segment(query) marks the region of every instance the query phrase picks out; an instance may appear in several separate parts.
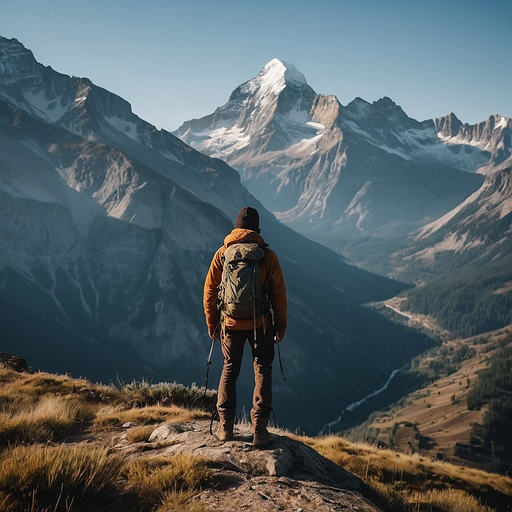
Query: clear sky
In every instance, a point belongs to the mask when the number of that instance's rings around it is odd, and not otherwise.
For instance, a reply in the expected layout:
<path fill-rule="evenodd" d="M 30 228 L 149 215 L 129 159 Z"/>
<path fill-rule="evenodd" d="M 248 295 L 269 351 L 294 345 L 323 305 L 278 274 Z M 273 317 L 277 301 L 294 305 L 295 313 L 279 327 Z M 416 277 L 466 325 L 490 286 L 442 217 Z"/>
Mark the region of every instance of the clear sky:
<path fill-rule="evenodd" d="M 33 52 L 38 61 L 64 74 L 86 77 L 130 102 L 135 113 L 157 127 L 173 130 L 187 120 L 207 115 L 226 102 L 235 87 L 255 76 L 268 61 L 275 57 L 295 65 L 317 93 L 336 95 L 344 106 L 358 96 L 370 102 L 389 95 L 411 117 L 421 121 L 454 112 L 462 121 L 472 124 L 483 121 L 494 113 L 512 117 L 512 0 L 293 0 L 67 0 L 3 0 L 0 4 L 0 36 L 17 39 Z"/>

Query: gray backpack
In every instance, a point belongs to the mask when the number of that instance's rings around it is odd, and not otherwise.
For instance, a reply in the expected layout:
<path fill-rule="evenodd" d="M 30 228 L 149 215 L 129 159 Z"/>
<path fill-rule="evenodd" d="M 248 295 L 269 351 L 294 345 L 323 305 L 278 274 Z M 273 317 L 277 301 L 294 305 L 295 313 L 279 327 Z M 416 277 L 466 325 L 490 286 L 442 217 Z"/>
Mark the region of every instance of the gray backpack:
<path fill-rule="evenodd" d="M 225 250 L 222 277 L 219 287 L 219 309 L 227 315 L 236 319 L 254 319 L 271 311 L 265 288 L 261 285 L 258 272 L 258 263 L 265 255 L 265 251 L 256 243 L 250 243 L 239 243 L 231 245 Z"/>

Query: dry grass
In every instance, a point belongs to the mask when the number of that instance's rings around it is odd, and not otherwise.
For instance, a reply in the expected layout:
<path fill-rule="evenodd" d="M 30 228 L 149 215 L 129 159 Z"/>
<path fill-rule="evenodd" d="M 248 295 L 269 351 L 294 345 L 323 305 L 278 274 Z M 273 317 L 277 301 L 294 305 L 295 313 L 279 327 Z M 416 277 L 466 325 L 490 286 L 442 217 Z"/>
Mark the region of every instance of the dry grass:
<path fill-rule="evenodd" d="M 172 405 L 180 407 L 210 411 L 216 402 L 216 392 L 213 390 L 208 390 L 205 395 L 204 388 L 200 388 L 194 385 L 187 387 L 181 384 L 174 382 L 170 383 L 164 382 L 151 384 L 144 380 L 140 382 L 135 381 L 129 384 L 122 385 L 120 389 L 121 393 L 121 398 L 126 408 L 141 407 L 155 405 L 170 406 Z"/>
<path fill-rule="evenodd" d="M 94 415 L 93 409 L 76 397 L 48 395 L 36 396 L 21 401 L 17 398 L 8 403 L 4 400 L 4 405 L 0 414 L 0 434 L 1 444 L 45 442 L 61 437 L 81 423 L 92 419 Z"/>
<path fill-rule="evenodd" d="M 0 408 L 3 408 L 4 404 L 19 401 L 34 401 L 38 397 L 49 394 L 66 396 L 67 395 L 78 396 L 82 398 L 84 402 L 91 402 L 96 403 L 106 399 L 110 399 L 119 395 L 116 389 L 110 386 L 97 385 L 93 385 L 88 381 L 84 379 L 74 379 L 68 376 L 60 375 L 55 375 L 42 372 L 31 374 L 21 374 L 13 371 L 0 368 Z"/>
<path fill-rule="evenodd" d="M 127 441 L 129 444 L 142 443 L 148 442 L 151 435 L 156 428 L 152 425 L 145 425 L 143 426 L 137 426 L 129 429 L 127 433 Z"/>
<path fill-rule="evenodd" d="M 45 397 L 38 403 L 26 407 L 17 414 L 10 412 L 0 414 L 0 437 L 4 444 L 20 442 L 43 442 L 52 438 L 55 430 L 68 428 L 74 421 L 76 413 L 72 404 L 64 401 L 59 397 Z"/>
<path fill-rule="evenodd" d="M 185 456 L 130 464 L 109 452 L 108 446 L 100 446 L 92 433 L 117 428 L 129 422 L 139 425 L 128 430 L 129 443 L 147 441 L 156 424 L 164 422 L 185 422 L 208 418 L 209 414 L 196 408 L 173 406 L 173 400 L 185 405 L 189 396 L 193 405 L 215 399 L 212 391 L 206 396 L 197 388 L 187 388 L 181 385 L 160 383 L 154 386 L 143 382 L 117 388 L 92 384 L 85 380 L 43 373 L 22 374 L 0 367 L 0 438 L 4 448 L 0 448 L 0 511 L 5 512 L 69 512 L 79 510 L 103 510 L 109 505 L 109 510 L 167 512 L 178 510 L 190 512 L 205 512 L 205 507 L 188 501 L 211 479 L 204 461 Z M 52 446 L 40 443 L 63 440 L 71 434 L 94 441 L 86 444 Z"/>
<path fill-rule="evenodd" d="M 444 489 L 442 490 L 429 490 L 421 493 L 417 492 L 412 494 L 409 500 L 412 504 L 422 506 L 425 508 L 434 507 L 452 512 L 492 512 L 491 508 L 481 504 L 479 500 L 465 492 L 458 489 Z"/>
<path fill-rule="evenodd" d="M 22 374 L 0 369 L 0 438 L 14 446 L 0 448 L 0 511 L 5 512 L 70 512 L 74 510 L 140 512 L 206 512 L 206 508 L 190 499 L 211 482 L 212 475 L 203 460 L 184 455 L 166 458 L 144 458 L 129 462 L 112 455 L 107 446 L 98 446 L 98 440 L 104 435 L 96 435 L 132 422 L 135 426 L 126 430 L 129 443 L 146 442 L 157 424 L 164 422 L 187 422 L 209 418 L 209 414 L 197 408 L 199 391 L 174 384 L 159 384 L 154 387 L 146 383 L 116 389 L 66 377 L 46 374 Z M 387 503 L 389 511 L 422 512 L 491 512 L 486 503 L 508 504 L 512 495 L 512 480 L 507 477 L 414 455 L 407 455 L 361 443 L 353 443 L 336 436 L 317 438 L 298 437 L 281 431 L 281 435 L 288 435 L 308 445 L 365 481 Z M 79 434 L 94 442 L 89 444 L 49 446 L 37 443 L 66 438 L 70 433 Z M 188 393 L 192 400 L 188 408 L 171 404 L 171 395 L 184 404 Z"/>
<path fill-rule="evenodd" d="M 163 501 L 162 505 L 157 508 L 154 512 L 210 512 L 210 509 L 203 504 L 191 501 L 190 502 L 189 493 L 185 493 L 179 494 L 169 496 Z"/>
<path fill-rule="evenodd" d="M 105 412 L 99 412 L 94 422 L 94 430 L 97 431 L 119 427 L 126 423 L 134 423 L 138 425 L 146 425 L 167 422 L 187 422 L 202 419 L 207 419 L 210 415 L 203 411 L 190 410 L 180 407 L 172 406 L 168 407 L 158 406 L 150 406 L 148 407 L 136 408 L 125 410 L 117 410 Z"/>
<path fill-rule="evenodd" d="M 158 509 L 160 511 L 178 509 L 182 511 L 185 504 L 206 485 L 212 483 L 212 472 L 207 466 L 205 461 L 196 457 L 182 454 L 169 458 L 158 457 L 150 459 L 138 460 L 131 463 L 126 470 L 127 478 L 130 485 L 137 493 L 142 502 L 148 506 L 150 510 Z"/>
<path fill-rule="evenodd" d="M 63 445 L 53 446 L 33 444 L 4 449 L 0 456 L 0 511 L 5 512 L 68 512 L 81 510 L 94 511 L 104 510 L 106 505 L 110 506 L 109 510 L 118 510 L 138 512 L 168 512 L 175 511 L 202 512 L 206 510 L 203 506 L 190 502 L 191 498 L 212 481 L 212 474 L 204 460 L 188 455 L 178 455 L 171 458 L 155 458 L 127 462 L 119 456 L 111 454 L 106 447 L 86 445 Z"/>
<path fill-rule="evenodd" d="M 115 490 L 119 473 L 123 463 L 122 459 L 108 454 L 107 448 L 86 446 L 56 446 L 30 445 L 5 449 L 0 456 L 0 507 L 3 512 L 23 510 L 58 510 L 59 505 L 65 510 L 72 505 L 77 508 L 92 504 L 106 494 Z"/>
<path fill-rule="evenodd" d="M 313 438 L 292 436 L 316 450 L 348 471 L 355 474 L 368 484 L 396 510 L 407 510 L 416 511 L 431 510 L 435 506 L 439 510 L 450 512 L 467 511 L 490 512 L 484 503 L 489 502 L 505 503 L 512 498 L 512 481 L 510 477 L 486 472 L 481 470 L 460 466 L 415 455 L 408 455 L 362 443 L 352 443 L 336 436 Z"/>

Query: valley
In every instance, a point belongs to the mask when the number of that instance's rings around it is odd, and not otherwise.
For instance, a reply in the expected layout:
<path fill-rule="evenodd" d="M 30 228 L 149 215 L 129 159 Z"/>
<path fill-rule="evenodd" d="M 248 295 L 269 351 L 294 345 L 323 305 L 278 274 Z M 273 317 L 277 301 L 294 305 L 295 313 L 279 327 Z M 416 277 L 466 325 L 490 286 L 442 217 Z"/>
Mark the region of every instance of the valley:
<path fill-rule="evenodd" d="M 425 384 L 402 398 L 385 410 L 373 412 L 363 424 L 346 432 L 348 438 L 354 440 L 369 440 L 373 443 L 389 446 L 404 453 L 415 453 L 441 460 L 447 460 L 491 470 L 493 465 L 490 453 L 483 450 L 470 450 L 462 447 L 470 447 L 474 424 L 482 424 L 487 407 L 469 410 L 468 397 L 475 388 L 478 378 L 478 373 L 489 367 L 490 359 L 506 347 L 512 347 L 512 327 L 468 339 L 445 340 L 440 346 L 413 360 L 410 371 L 424 375 Z"/>

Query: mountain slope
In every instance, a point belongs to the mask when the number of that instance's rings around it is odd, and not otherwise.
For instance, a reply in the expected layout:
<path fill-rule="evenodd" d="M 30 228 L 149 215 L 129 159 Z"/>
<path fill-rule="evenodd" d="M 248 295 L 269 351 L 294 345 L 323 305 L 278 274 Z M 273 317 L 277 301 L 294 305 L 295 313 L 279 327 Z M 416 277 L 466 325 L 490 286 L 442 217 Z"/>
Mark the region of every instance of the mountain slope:
<path fill-rule="evenodd" d="M 409 240 L 407 248 L 394 254 L 394 260 L 401 263 L 403 271 L 395 274 L 424 284 L 407 293 L 407 300 L 403 307 L 411 311 L 433 315 L 443 327 L 459 335 L 470 336 L 504 327 L 512 323 L 512 167 L 509 159 L 497 167 L 491 166 L 481 170 L 486 179 L 483 186 L 456 209 L 424 228 Z"/>
<path fill-rule="evenodd" d="M 370 274 L 346 264 L 337 254 L 306 239 L 280 224 L 241 184 L 238 173 L 223 162 L 198 153 L 171 134 L 157 129 L 133 114 L 128 103 L 84 78 L 68 77 L 38 63 L 18 41 L 0 38 L 0 207 L 0 285 L 2 349 L 23 354 L 32 366 L 104 380 L 142 378 L 180 381 L 186 384 L 202 380 L 209 344 L 202 309 L 202 285 L 211 257 L 231 228 L 238 209 L 249 204 L 260 210 L 263 236 L 280 257 L 289 290 L 290 324 L 282 351 L 287 381 L 275 381 L 275 404 L 280 424 L 313 431 L 337 414 L 340 408 L 383 384 L 393 369 L 401 366 L 433 341 L 394 325 L 362 304 L 367 301 L 382 300 L 406 288 L 400 283 Z M 240 385 L 240 410 L 250 406 L 252 381 L 248 359 Z M 214 370 L 220 371 L 221 352 L 214 350 Z"/>

